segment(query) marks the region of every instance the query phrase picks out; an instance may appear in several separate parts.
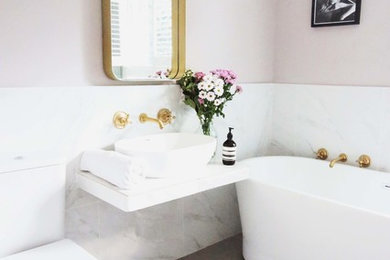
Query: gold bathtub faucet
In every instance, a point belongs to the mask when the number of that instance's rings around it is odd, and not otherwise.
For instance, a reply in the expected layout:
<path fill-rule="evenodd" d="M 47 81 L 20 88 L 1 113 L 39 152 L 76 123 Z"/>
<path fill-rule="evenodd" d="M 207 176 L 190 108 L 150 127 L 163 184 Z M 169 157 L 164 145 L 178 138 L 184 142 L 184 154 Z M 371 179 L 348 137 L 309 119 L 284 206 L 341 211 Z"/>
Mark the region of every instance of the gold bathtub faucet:
<path fill-rule="evenodd" d="M 338 162 L 346 162 L 348 158 L 346 154 L 344 153 L 341 154 L 335 159 L 330 162 L 329 167 L 331 168 L 335 167 L 333 166 Z"/>

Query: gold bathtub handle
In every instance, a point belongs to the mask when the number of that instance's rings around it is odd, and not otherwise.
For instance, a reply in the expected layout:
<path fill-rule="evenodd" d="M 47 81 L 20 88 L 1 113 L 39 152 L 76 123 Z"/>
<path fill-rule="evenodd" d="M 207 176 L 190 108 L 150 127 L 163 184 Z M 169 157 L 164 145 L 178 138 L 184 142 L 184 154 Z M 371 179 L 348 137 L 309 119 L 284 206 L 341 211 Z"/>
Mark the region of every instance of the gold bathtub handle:
<path fill-rule="evenodd" d="M 356 162 L 357 162 L 360 168 L 368 168 L 371 164 L 371 158 L 367 155 L 364 154 L 360 156 Z"/>
<path fill-rule="evenodd" d="M 328 151 L 324 148 L 320 148 L 316 153 L 316 158 L 322 160 L 326 160 L 328 157 Z"/>

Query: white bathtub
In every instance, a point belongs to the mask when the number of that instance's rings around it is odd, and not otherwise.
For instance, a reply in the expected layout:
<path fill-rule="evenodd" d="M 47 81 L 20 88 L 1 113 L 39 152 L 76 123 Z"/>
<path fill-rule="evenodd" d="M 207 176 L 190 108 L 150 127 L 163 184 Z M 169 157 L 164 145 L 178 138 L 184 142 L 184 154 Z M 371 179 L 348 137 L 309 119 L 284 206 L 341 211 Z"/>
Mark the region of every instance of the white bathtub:
<path fill-rule="evenodd" d="M 251 170 L 251 177 L 247 180 L 237 184 L 237 188 L 243 232 L 244 256 L 246 260 L 379 260 L 390 260 L 390 173 L 386 173 L 337 164 L 333 169 L 328 167 L 328 162 L 296 157 L 261 157 L 243 161 Z"/>

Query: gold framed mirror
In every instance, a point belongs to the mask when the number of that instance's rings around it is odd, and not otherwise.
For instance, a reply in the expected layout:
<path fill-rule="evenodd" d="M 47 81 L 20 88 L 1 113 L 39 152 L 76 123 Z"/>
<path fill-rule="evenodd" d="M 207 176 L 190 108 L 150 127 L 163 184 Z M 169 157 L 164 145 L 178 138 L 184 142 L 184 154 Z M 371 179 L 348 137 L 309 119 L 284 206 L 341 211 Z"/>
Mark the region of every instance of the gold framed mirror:
<path fill-rule="evenodd" d="M 185 70 L 185 26 L 186 0 L 102 0 L 103 8 L 103 48 L 104 70 L 107 76 L 114 80 L 137 82 L 145 82 L 155 84 L 170 83 L 176 79 L 181 77 Z"/>

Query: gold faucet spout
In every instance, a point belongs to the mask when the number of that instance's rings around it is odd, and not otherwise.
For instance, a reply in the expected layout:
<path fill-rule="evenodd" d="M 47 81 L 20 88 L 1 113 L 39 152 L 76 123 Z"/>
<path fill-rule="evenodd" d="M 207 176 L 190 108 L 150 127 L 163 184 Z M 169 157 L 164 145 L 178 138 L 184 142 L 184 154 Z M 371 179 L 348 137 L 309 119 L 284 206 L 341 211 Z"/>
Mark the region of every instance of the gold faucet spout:
<path fill-rule="evenodd" d="M 337 162 L 346 162 L 348 158 L 346 154 L 344 153 L 341 154 L 335 159 L 330 162 L 329 167 L 332 168 L 334 167 Z"/>
<path fill-rule="evenodd" d="M 149 122 L 153 122 L 158 124 L 160 129 L 162 130 L 164 127 L 164 125 L 162 121 L 158 119 L 149 117 L 148 118 L 147 114 L 143 113 L 139 115 L 139 121 L 142 123 Z"/>

